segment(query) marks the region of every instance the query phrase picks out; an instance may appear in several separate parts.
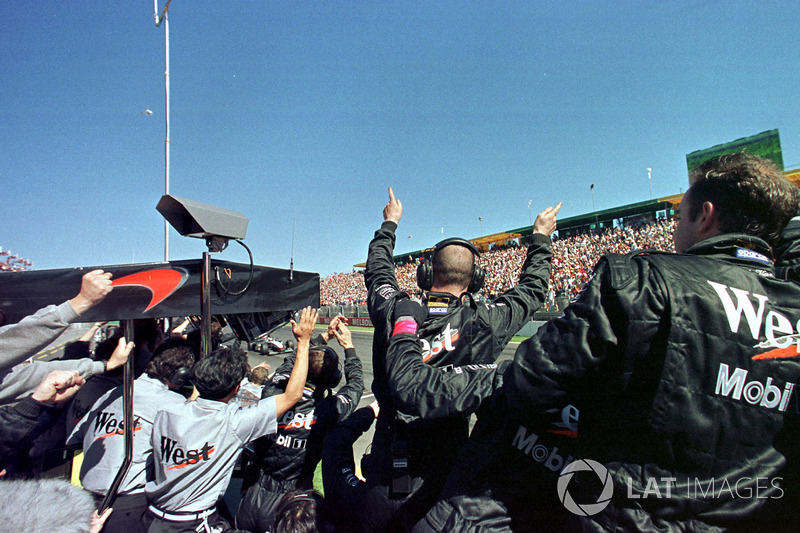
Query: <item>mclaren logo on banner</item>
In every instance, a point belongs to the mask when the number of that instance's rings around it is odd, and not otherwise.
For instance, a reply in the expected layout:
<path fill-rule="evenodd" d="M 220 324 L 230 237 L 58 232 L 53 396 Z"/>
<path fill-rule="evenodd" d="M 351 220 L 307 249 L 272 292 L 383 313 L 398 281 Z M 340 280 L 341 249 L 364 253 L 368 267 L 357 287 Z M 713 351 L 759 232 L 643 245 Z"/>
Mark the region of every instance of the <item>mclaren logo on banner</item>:
<path fill-rule="evenodd" d="M 112 281 L 112 287 L 135 286 L 144 287 L 150 290 L 152 295 L 148 306 L 146 307 L 145 312 L 151 309 L 162 302 L 172 294 L 188 280 L 189 274 L 185 269 L 155 269 L 125 276 Z"/>

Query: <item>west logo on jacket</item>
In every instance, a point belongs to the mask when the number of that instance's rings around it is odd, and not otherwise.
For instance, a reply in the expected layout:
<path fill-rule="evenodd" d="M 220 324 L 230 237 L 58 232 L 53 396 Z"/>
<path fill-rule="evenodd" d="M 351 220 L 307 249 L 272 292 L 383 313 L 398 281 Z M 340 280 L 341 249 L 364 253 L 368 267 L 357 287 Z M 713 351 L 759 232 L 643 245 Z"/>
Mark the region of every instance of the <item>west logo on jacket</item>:
<path fill-rule="evenodd" d="M 124 435 L 124 420 L 116 415 L 118 413 L 103 411 L 96 416 L 94 423 L 95 440 L 102 439 L 116 435 Z M 136 432 L 142 429 L 141 420 L 140 416 L 135 416 L 132 425 L 134 436 Z"/>
<path fill-rule="evenodd" d="M 429 360 L 443 351 L 454 351 L 456 348 L 455 344 L 459 338 L 459 330 L 452 328 L 451 324 L 448 322 L 444 330 L 435 336 L 430 341 L 424 338 L 419 338 L 422 345 L 422 354 L 423 362 L 428 362 Z"/>
<path fill-rule="evenodd" d="M 209 461 L 211 454 L 215 451 L 215 446 L 206 441 L 203 445 L 190 448 L 185 445 L 169 437 L 162 435 L 160 449 L 161 461 L 167 471 L 199 463 L 202 461 Z"/>
<path fill-rule="evenodd" d="M 800 354 L 800 320 L 793 326 L 791 319 L 778 311 L 768 308 L 769 297 L 713 281 L 707 280 L 721 303 L 731 332 L 736 334 L 747 335 L 754 340 L 753 349 L 758 350 L 768 349 L 752 356 L 752 361 L 770 361 L 791 360 L 796 363 Z M 769 409 L 776 409 L 784 413 L 788 407 L 795 385 L 769 376 L 763 379 L 750 379 L 749 373 L 754 369 L 741 368 L 720 362 L 715 388 L 715 394 Z M 766 340 L 759 342 L 763 330 Z"/>

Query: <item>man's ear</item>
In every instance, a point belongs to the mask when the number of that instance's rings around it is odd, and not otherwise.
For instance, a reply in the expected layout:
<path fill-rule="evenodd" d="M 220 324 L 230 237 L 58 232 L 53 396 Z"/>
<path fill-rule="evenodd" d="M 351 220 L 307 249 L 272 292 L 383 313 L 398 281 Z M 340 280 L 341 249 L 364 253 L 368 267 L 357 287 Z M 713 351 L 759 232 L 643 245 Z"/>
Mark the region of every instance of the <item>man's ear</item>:
<path fill-rule="evenodd" d="M 712 202 L 708 201 L 705 201 L 702 206 L 701 211 L 698 215 L 700 217 L 698 229 L 701 235 L 708 237 L 716 235 L 720 233 L 718 215 L 718 211 Z"/>

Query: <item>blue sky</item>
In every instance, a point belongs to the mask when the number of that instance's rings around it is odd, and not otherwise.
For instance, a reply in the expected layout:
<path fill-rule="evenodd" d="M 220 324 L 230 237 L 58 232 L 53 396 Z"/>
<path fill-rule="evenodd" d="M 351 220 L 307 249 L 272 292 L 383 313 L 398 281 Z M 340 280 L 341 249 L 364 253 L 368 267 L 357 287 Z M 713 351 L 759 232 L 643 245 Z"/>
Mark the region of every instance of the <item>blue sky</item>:
<path fill-rule="evenodd" d="M 687 188 L 685 153 L 770 129 L 779 129 L 786 169 L 800 167 L 800 76 L 797 37 L 800 3 L 767 1 L 373 2 L 301 2 L 173 0 L 170 6 L 171 194 L 241 212 L 250 219 L 245 241 L 258 264 L 286 268 L 293 254 L 295 268 L 330 275 L 363 261 L 391 185 L 406 209 L 398 233 L 398 253 L 431 246 L 445 236 L 473 237 L 527 225 L 540 209 L 563 200 L 562 218 L 650 198 L 647 168 L 651 168 L 653 196 L 677 194 Z M 152 1 L 97 2 L 4 0 L 0 5 L 0 174 L 4 189 L 0 246 L 32 261 L 36 269 L 163 260 L 163 217 L 154 209 L 164 190 L 164 28 L 154 26 Z M 198 259 L 206 247 L 201 240 L 181 237 L 170 229 L 170 259 Z M 219 259 L 247 262 L 244 249 L 232 243 Z"/>

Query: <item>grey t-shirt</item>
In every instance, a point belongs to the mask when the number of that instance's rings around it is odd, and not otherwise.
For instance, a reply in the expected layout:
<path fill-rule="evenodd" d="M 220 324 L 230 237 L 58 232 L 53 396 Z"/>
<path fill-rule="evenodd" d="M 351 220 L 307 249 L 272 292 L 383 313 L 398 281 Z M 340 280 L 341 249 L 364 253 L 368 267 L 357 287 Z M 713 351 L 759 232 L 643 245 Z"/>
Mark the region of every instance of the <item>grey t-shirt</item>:
<path fill-rule="evenodd" d="M 118 387 L 109 391 L 98 399 L 90 411 L 82 418 L 68 438 L 68 444 L 82 443 L 84 456 L 80 472 L 80 479 L 84 489 L 104 495 L 112 483 L 125 458 L 125 448 L 122 393 L 122 388 Z M 143 375 L 134 381 L 133 398 L 133 453 L 132 464 L 119 489 L 119 494 L 133 494 L 144 492 L 147 465 L 153 463 L 151 439 L 152 425 L 158 411 L 169 406 L 180 406 L 186 403 L 185 397 L 170 390 L 159 380 Z"/>
<path fill-rule="evenodd" d="M 157 414 L 153 425 L 152 438 L 155 479 L 147 483 L 145 489 L 149 503 L 166 512 L 200 512 L 213 507 L 226 490 L 243 447 L 252 440 L 277 431 L 275 397 L 267 397 L 248 408 L 240 409 L 236 402 L 226 403 L 199 398 L 195 401 L 162 410 Z"/>

